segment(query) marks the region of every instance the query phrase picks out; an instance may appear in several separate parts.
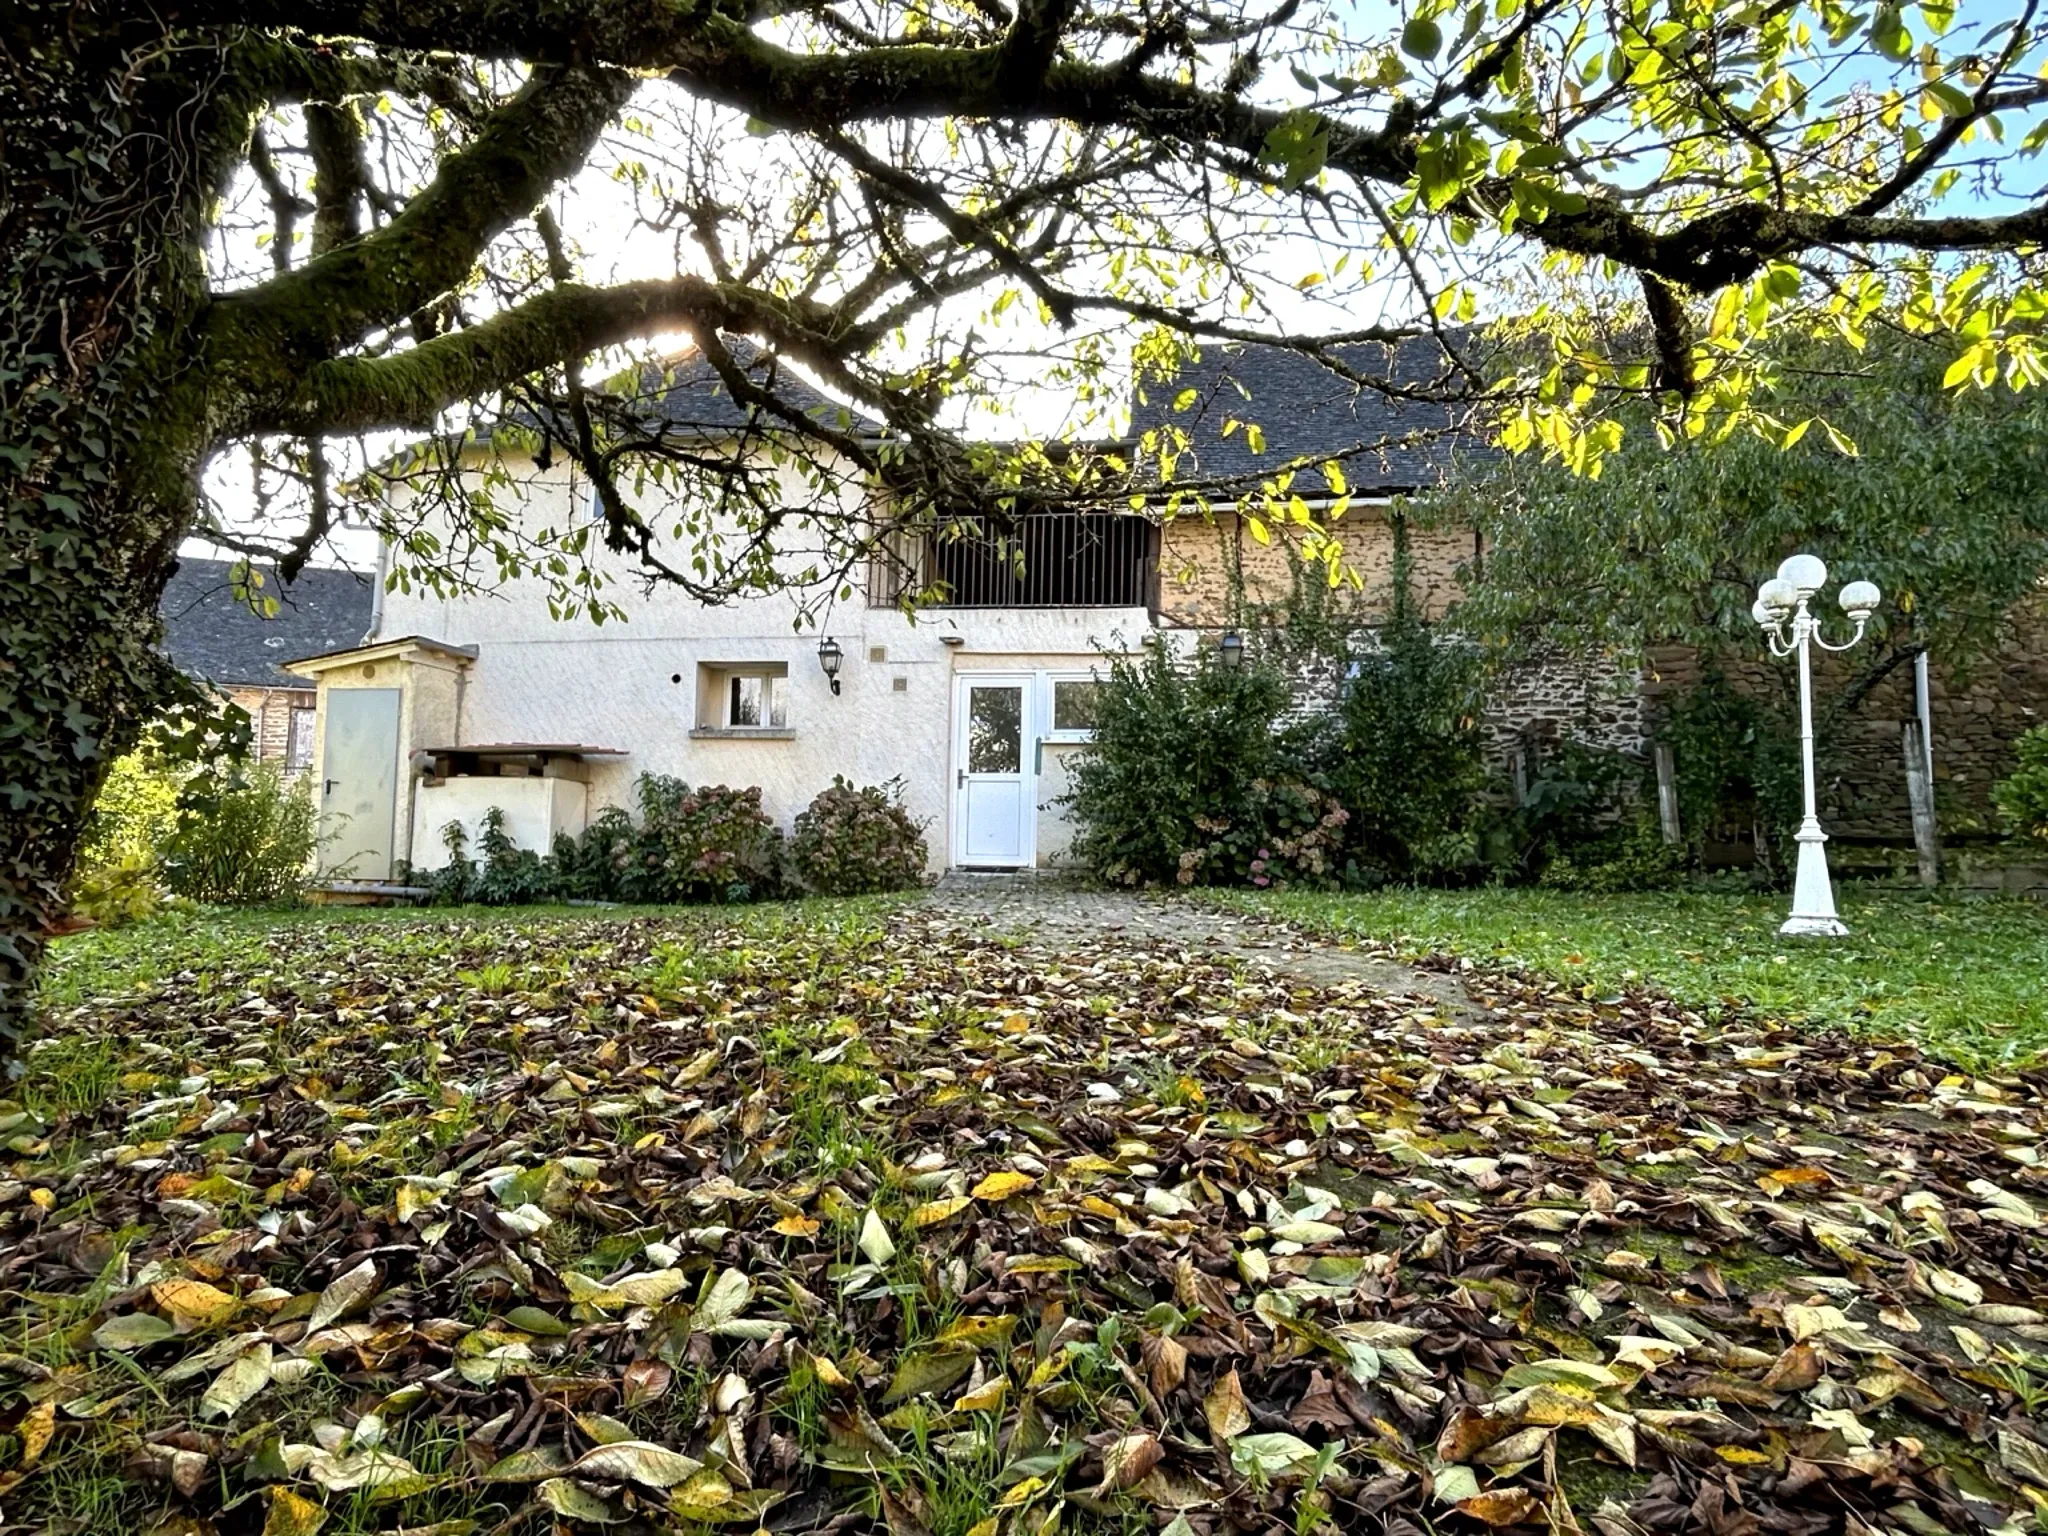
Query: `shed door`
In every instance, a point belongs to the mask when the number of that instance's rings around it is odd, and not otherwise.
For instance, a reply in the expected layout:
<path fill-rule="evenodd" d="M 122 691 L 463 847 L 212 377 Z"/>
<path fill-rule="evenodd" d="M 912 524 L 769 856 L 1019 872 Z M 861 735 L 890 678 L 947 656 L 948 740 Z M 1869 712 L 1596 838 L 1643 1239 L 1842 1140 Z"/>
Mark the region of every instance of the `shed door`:
<path fill-rule="evenodd" d="M 329 688 L 322 701 L 326 712 L 321 824 L 324 845 L 319 859 L 323 872 L 345 879 L 386 880 L 391 874 L 401 691 L 397 689 Z"/>

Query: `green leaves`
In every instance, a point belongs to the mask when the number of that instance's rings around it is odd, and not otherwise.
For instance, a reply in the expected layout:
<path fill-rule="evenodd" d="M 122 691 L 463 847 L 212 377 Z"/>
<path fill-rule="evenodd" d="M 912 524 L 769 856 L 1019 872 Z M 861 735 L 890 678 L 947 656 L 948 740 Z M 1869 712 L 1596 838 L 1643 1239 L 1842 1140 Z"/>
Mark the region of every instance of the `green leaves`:
<path fill-rule="evenodd" d="M 1329 126 L 1320 113 L 1303 107 L 1287 113 L 1266 134 L 1261 147 L 1261 159 L 1282 169 L 1282 186 L 1291 191 L 1298 189 L 1321 173 L 1329 153 Z"/>
<path fill-rule="evenodd" d="M 1401 49 L 1411 57 L 1424 61 L 1433 60 L 1442 48 L 1443 42 L 1442 29 L 1435 20 L 1418 15 L 1406 22 L 1401 35 Z"/>

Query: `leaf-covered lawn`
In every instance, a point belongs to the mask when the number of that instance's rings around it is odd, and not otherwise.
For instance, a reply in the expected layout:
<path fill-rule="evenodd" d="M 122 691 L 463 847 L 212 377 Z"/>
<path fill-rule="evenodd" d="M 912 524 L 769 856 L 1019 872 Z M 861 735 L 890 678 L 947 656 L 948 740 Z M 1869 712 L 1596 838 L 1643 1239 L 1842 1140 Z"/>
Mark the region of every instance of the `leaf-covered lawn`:
<path fill-rule="evenodd" d="M 42 1044 L 5 1120 L 10 1166 L 0 1190 L 0 1506 L 8 1529 L 252 1533 L 754 1530 L 996 1536 L 1092 1532 L 1936 1532 L 2025 1529 L 2048 1494 L 2037 1410 L 2048 1397 L 2040 1079 L 1952 1077 L 1901 1049 L 1502 979 L 1485 1020 L 1454 1023 L 1420 1000 L 1308 984 L 1123 935 L 1041 949 L 919 908 L 827 904 L 746 914 L 205 920 L 65 943 Z"/>
<path fill-rule="evenodd" d="M 1315 928 L 1365 936 L 1411 957 L 1437 952 L 1529 970 L 1602 989 L 1649 984 L 1699 1009 L 1749 1003 L 1775 1017 L 1914 1039 L 1936 1054 L 1983 1067 L 2030 1062 L 2048 1050 L 2048 904 L 1849 887 L 1836 892 L 1848 938 L 1798 941 L 1777 935 L 1788 906 L 1785 896 L 1696 892 L 1594 895 L 1526 888 L 1435 891 L 1398 888 L 1358 895 L 1257 894 L 1232 899 Z"/>

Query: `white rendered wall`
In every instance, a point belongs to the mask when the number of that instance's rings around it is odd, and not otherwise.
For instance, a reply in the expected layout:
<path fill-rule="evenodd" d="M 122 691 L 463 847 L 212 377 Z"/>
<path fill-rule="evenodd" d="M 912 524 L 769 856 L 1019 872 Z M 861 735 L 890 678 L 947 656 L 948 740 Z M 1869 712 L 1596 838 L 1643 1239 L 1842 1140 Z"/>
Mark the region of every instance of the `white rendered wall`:
<path fill-rule="evenodd" d="M 378 639 L 417 634 L 479 649 L 461 697 L 460 743 L 553 742 L 620 748 L 629 756 L 590 764 L 588 815 L 610 804 L 633 806 L 633 781 L 646 772 L 674 774 L 693 784 L 759 785 L 766 809 L 784 828 L 837 773 L 860 785 L 901 778 L 905 806 L 923 825 L 934 868 L 949 864 L 954 676 L 967 670 L 1086 672 L 1106 651 L 1133 648 L 1153 629 L 1145 609 L 933 610 L 913 622 L 893 609 L 868 609 L 861 594 L 837 606 L 823 626 L 844 651 L 840 696 L 833 695 L 817 661 L 818 628 L 795 631 L 798 600 L 786 592 L 707 608 L 670 584 L 642 592 L 630 559 L 604 553 L 602 567 L 618 575 L 608 592 L 631 616 L 627 623 L 552 618 L 543 582 L 522 578 L 484 594 L 448 600 L 395 590 L 385 596 Z M 778 662 L 788 666 L 788 739 L 693 738 L 699 663 Z M 565 465 L 528 478 L 525 526 L 562 528 L 579 513 L 583 495 Z M 1063 759 L 1073 749 L 1047 745 L 1038 796 L 1040 863 L 1066 847 L 1071 835 L 1053 798 L 1064 791 Z M 414 861 L 441 860 L 437 829 L 423 808 L 415 818 Z"/>
<path fill-rule="evenodd" d="M 469 857 L 481 863 L 479 848 L 485 816 L 493 806 L 504 812 L 504 829 L 518 846 L 546 854 L 556 834 L 579 835 L 586 825 L 587 786 L 573 780 L 539 776 L 511 777 L 479 775 L 450 778 L 438 784 L 422 781 L 416 785 L 411 845 L 415 870 L 439 870 L 449 862 L 444 832 L 450 821 L 463 825 Z"/>

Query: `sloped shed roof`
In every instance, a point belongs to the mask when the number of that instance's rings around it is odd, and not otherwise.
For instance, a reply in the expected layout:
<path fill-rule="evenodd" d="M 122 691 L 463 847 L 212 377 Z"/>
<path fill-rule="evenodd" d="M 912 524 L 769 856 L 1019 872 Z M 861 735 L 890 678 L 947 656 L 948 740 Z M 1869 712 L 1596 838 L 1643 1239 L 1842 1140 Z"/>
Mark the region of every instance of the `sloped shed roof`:
<path fill-rule="evenodd" d="M 280 583 L 274 571 L 265 569 L 263 594 L 276 597 L 281 607 L 274 617 L 261 616 L 235 597 L 229 578 L 234 561 L 182 558 L 159 604 L 165 626 L 164 651 L 181 670 L 218 685 L 305 688 L 310 684 L 281 670 L 281 664 L 358 645 L 370 627 L 375 579 L 346 570 L 306 568 L 290 586 Z"/>

